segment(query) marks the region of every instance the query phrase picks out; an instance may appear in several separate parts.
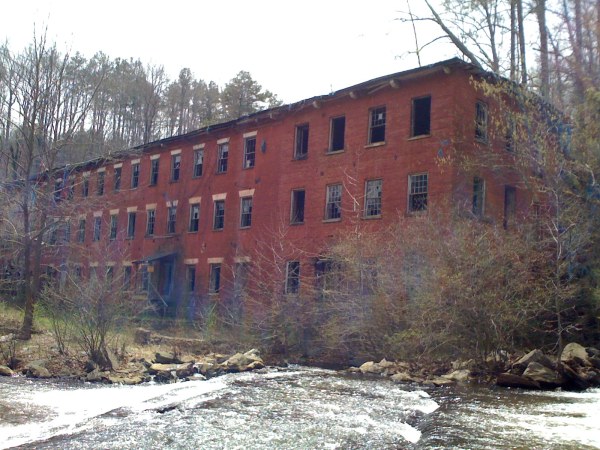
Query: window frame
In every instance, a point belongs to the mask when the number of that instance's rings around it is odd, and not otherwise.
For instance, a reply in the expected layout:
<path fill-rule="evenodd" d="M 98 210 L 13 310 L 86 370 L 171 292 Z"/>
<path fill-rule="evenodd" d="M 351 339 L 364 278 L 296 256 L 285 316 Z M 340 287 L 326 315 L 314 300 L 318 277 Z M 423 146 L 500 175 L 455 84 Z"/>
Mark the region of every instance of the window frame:
<path fill-rule="evenodd" d="M 156 219 L 156 209 L 152 208 L 153 209 L 147 209 L 146 212 L 146 236 L 154 236 L 156 229 L 155 231 Z"/>
<path fill-rule="evenodd" d="M 243 165 L 243 169 L 250 169 L 255 167 L 256 159 L 256 143 L 257 141 L 256 136 L 250 136 L 245 138 L 244 139 L 244 150 Z M 253 146 L 249 146 L 249 142 L 253 142 Z"/>
<path fill-rule="evenodd" d="M 431 134 L 431 122 L 432 100 L 432 95 L 426 95 L 424 96 L 416 97 L 412 99 L 411 106 L 411 122 L 410 137 L 414 138 L 430 136 Z M 416 120 L 420 118 L 419 112 L 424 113 L 419 110 L 420 103 L 424 101 L 424 100 L 428 100 L 426 111 L 427 117 L 426 121 L 427 123 L 426 127 L 422 126 L 417 127 L 418 124 L 421 124 L 421 120 Z M 423 131 L 420 130 L 423 128 Z"/>
<path fill-rule="evenodd" d="M 425 212 L 428 210 L 429 202 L 429 185 L 428 172 L 419 172 L 421 173 L 409 174 L 408 177 L 407 204 L 407 211 L 411 214 Z M 418 177 L 425 177 L 425 191 L 413 192 L 413 183 L 416 189 L 420 187 L 417 185 L 418 181 L 422 183 L 422 178 Z M 415 200 L 417 196 L 424 196 L 424 201 L 422 200 Z M 418 201 L 420 206 L 416 207 Z"/>
<path fill-rule="evenodd" d="M 186 292 L 189 293 L 195 293 L 196 291 L 196 281 L 197 273 L 196 266 L 192 264 L 188 264 L 187 266 L 186 264 Z"/>
<path fill-rule="evenodd" d="M 295 295 L 299 294 L 300 290 L 300 261 L 296 260 L 286 261 L 286 276 L 285 280 L 284 293 L 287 295 Z"/>
<path fill-rule="evenodd" d="M 199 231 L 200 213 L 201 209 L 200 208 L 200 203 L 191 203 L 190 206 L 190 212 L 188 228 L 188 232 L 194 232 L 194 233 Z M 194 217 L 194 210 L 197 206 L 197 217 Z"/>
<path fill-rule="evenodd" d="M 155 186 L 158 184 L 159 174 L 159 170 L 160 166 L 159 165 L 160 160 L 159 158 L 158 158 L 151 159 L 150 177 L 150 181 L 149 186 Z"/>
<path fill-rule="evenodd" d="M 176 182 L 180 180 L 181 172 L 181 161 L 182 156 L 179 152 L 179 154 L 171 155 L 171 182 Z"/>
<path fill-rule="evenodd" d="M 82 197 L 86 198 L 89 197 L 89 175 L 87 176 L 84 175 L 82 178 Z"/>
<path fill-rule="evenodd" d="M 343 187 L 342 183 L 334 183 L 326 185 L 326 195 L 325 208 L 324 221 L 337 221 L 341 220 L 342 216 L 342 191 Z M 334 190 L 340 190 L 336 198 L 332 199 L 333 193 L 334 195 Z"/>
<path fill-rule="evenodd" d="M 114 182 L 113 187 L 114 192 L 119 192 L 121 188 L 122 172 L 122 167 L 114 167 L 113 178 L 114 176 L 113 181 Z"/>
<path fill-rule="evenodd" d="M 244 229 L 246 228 L 250 228 L 252 224 L 253 196 L 246 196 L 240 198 L 240 228 Z M 244 212 L 244 205 L 249 202 L 249 211 Z M 248 219 L 245 221 L 244 219 Z"/>
<path fill-rule="evenodd" d="M 488 143 L 489 121 L 489 108 L 487 103 L 481 100 L 477 100 L 475 104 L 475 139 L 480 142 L 484 143 Z"/>
<path fill-rule="evenodd" d="M 77 235 L 77 240 L 80 244 L 85 242 L 86 228 L 86 219 L 84 218 L 80 218 L 82 219 L 79 219 Z"/>
<path fill-rule="evenodd" d="M 374 107 L 369 109 L 368 145 L 380 145 L 385 144 L 386 140 L 387 110 L 385 104 L 380 106 Z M 376 123 L 376 115 L 383 114 L 383 119 L 379 119 L 380 123 Z M 382 136 L 376 140 L 375 133 L 381 132 Z"/>
<path fill-rule="evenodd" d="M 101 240 L 101 230 L 102 218 L 100 217 L 94 217 L 94 225 L 93 234 L 92 238 L 93 242 L 97 242 Z"/>
<path fill-rule="evenodd" d="M 118 215 L 116 214 L 111 214 L 110 217 L 109 239 L 110 240 L 114 240 L 117 238 L 118 226 Z"/>
<path fill-rule="evenodd" d="M 222 271 L 221 263 L 211 263 L 209 267 L 209 294 L 215 295 L 220 293 L 221 289 L 221 269 Z"/>
<path fill-rule="evenodd" d="M 177 205 L 173 205 L 168 207 L 167 208 L 167 234 L 175 234 L 176 232 Z"/>
<path fill-rule="evenodd" d="M 194 150 L 194 157 L 193 174 L 193 178 L 200 178 L 203 174 L 204 152 L 204 148 L 200 148 L 202 149 L 198 149 Z M 202 158 L 197 158 L 200 156 Z"/>
<path fill-rule="evenodd" d="M 472 205 L 471 211 L 474 216 L 480 218 L 484 217 L 485 211 L 485 200 L 486 188 L 485 179 L 476 175 L 473 179 L 473 188 Z"/>
<path fill-rule="evenodd" d="M 135 189 L 139 187 L 140 164 L 139 162 L 137 163 L 132 163 L 131 166 L 131 184 L 130 182 L 131 189 Z"/>
<path fill-rule="evenodd" d="M 228 167 L 229 143 L 230 142 L 225 142 L 217 145 L 217 174 L 227 173 Z"/>
<path fill-rule="evenodd" d="M 375 179 L 370 179 L 365 181 L 364 207 L 364 211 L 363 218 L 380 218 L 382 215 L 382 200 L 383 178 L 377 178 Z M 369 197 L 369 185 L 372 183 L 376 183 L 379 182 L 378 196 L 373 198 Z M 369 200 L 375 200 L 378 204 L 377 209 L 378 213 L 374 214 L 370 212 L 372 208 L 369 204 Z"/>
<path fill-rule="evenodd" d="M 99 196 L 103 196 L 105 192 L 105 171 L 99 171 L 98 173 L 97 171 L 96 184 L 96 195 Z"/>
<path fill-rule="evenodd" d="M 128 214 L 127 234 L 127 238 L 131 239 L 135 237 L 136 218 L 137 212 L 138 211 L 129 211 Z"/>
<path fill-rule="evenodd" d="M 309 145 L 310 127 L 308 122 L 295 125 L 294 144 L 294 151 L 293 155 L 295 160 L 302 160 L 308 158 Z"/>
<path fill-rule="evenodd" d="M 292 189 L 291 193 L 290 210 L 290 223 L 295 225 L 300 224 L 304 224 L 305 220 L 306 191 L 305 189 Z M 301 216 L 301 220 L 297 220 L 298 214 L 295 213 L 299 211 L 296 195 L 299 191 L 303 193 L 302 200 Z"/>
<path fill-rule="evenodd" d="M 224 229 L 225 221 L 225 200 L 213 200 L 213 231 L 220 231 Z M 219 205 L 223 206 L 220 208 L 217 206 Z"/>
<path fill-rule="evenodd" d="M 344 115 L 336 116 L 330 119 L 330 133 L 329 140 L 328 153 L 334 153 L 343 152 L 345 149 L 345 138 L 346 118 L 345 114 Z M 339 140 L 339 136 L 336 137 L 336 133 L 341 132 L 341 147 L 337 148 L 338 147 L 333 145 Z M 341 126 L 341 131 L 336 127 L 336 121 L 341 121 L 339 120 L 343 120 L 343 124 Z"/>

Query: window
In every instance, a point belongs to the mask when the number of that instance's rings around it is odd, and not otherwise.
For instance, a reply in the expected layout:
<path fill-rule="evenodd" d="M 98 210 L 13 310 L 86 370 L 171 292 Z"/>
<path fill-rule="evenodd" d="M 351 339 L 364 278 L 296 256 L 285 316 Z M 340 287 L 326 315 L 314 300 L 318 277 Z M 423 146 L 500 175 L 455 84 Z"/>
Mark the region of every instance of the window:
<path fill-rule="evenodd" d="M 286 274 L 285 294 L 296 294 L 299 292 L 300 282 L 300 265 L 299 261 L 287 261 Z"/>
<path fill-rule="evenodd" d="M 54 245 L 57 243 L 58 237 L 58 227 L 56 223 L 50 226 L 48 242 L 50 245 Z"/>
<path fill-rule="evenodd" d="M 187 292 L 195 292 L 196 288 L 196 267 L 192 265 L 188 265 L 187 267 L 186 265 L 186 282 Z"/>
<path fill-rule="evenodd" d="M 503 225 L 505 229 L 508 229 L 514 222 L 516 211 L 516 188 L 512 186 L 505 186 L 504 201 L 504 216 Z"/>
<path fill-rule="evenodd" d="M 169 206 L 167 212 L 167 233 L 172 234 L 174 234 L 176 230 L 176 213 L 177 207 L 175 206 Z"/>
<path fill-rule="evenodd" d="M 93 241 L 99 241 L 101 236 L 101 217 L 95 217 L 94 222 Z"/>
<path fill-rule="evenodd" d="M 345 130 L 345 115 L 340 117 L 332 118 L 330 126 L 330 139 L 329 152 L 333 152 L 340 151 L 344 150 Z"/>
<path fill-rule="evenodd" d="M 380 143 L 385 142 L 386 112 L 386 107 L 379 107 L 370 110 L 369 127 L 369 137 L 368 142 L 369 144 Z"/>
<path fill-rule="evenodd" d="M 89 195 L 89 177 L 85 176 L 83 177 L 82 186 L 82 196 L 84 197 L 88 197 Z"/>
<path fill-rule="evenodd" d="M 128 218 L 127 237 L 132 239 L 135 235 L 136 216 L 136 212 L 132 211 L 134 212 L 128 212 Z"/>
<path fill-rule="evenodd" d="M 67 219 L 67 222 L 65 223 L 64 234 L 64 240 L 66 243 L 70 242 L 71 238 L 71 224 L 70 219 Z"/>
<path fill-rule="evenodd" d="M 475 130 L 475 139 L 486 142 L 488 138 L 488 108 L 486 103 L 477 100 L 476 105 Z"/>
<path fill-rule="evenodd" d="M 411 137 L 425 136 L 430 134 L 431 108 L 431 96 L 417 98 L 412 100 Z"/>
<path fill-rule="evenodd" d="M 123 283 L 122 289 L 126 291 L 131 289 L 132 270 L 132 266 L 124 266 Z"/>
<path fill-rule="evenodd" d="M 377 217 L 381 216 L 382 204 L 382 180 L 380 179 L 378 180 L 369 180 L 366 182 L 365 193 L 365 212 L 364 210 L 365 217 Z"/>
<path fill-rule="evenodd" d="M 158 181 L 159 169 L 159 159 L 157 158 L 151 160 L 151 168 L 150 185 L 152 186 L 157 185 Z"/>
<path fill-rule="evenodd" d="M 227 172 L 228 163 L 229 143 L 222 143 L 224 144 L 219 144 L 218 148 L 217 173 L 223 173 Z"/>
<path fill-rule="evenodd" d="M 204 149 L 201 149 L 200 150 L 196 150 L 194 153 L 194 170 L 193 175 L 194 177 L 198 177 L 202 176 L 203 170 Z"/>
<path fill-rule="evenodd" d="M 110 218 L 110 231 L 109 238 L 112 240 L 116 239 L 117 235 L 118 217 L 117 215 L 111 215 Z"/>
<path fill-rule="evenodd" d="M 131 188 L 134 189 L 138 187 L 139 185 L 140 163 L 136 163 L 131 165 L 132 174 L 131 177 Z"/>
<path fill-rule="evenodd" d="M 243 167 L 244 169 L 253 168 L 255 165 L 256 140 L 256 137 L 250 137 L 245 139 L 244 144 L 244 158 Z"/>
<path fill-rule="evenodd" d="M 242 197 L 241 200 L 241 219 L 240 226 L 243 228 L 251 227 L 253 198 L 251 197 Z"/>
<path fill-rule="evenodd" d="M 196 232 L 200 229 L 199 228 L 200 204 L 199 203 L 195 204 L 191 204 L 190 207 L 190 214 L 189 231 L 192 232 Z"/>
<path fill-rule="evenodd" d="M 85 236 L 86 220 L 84 219 L 80 219 L 79 221 L 77 238 L 78 242 L 83 243 L 85 240 Z"/>
<path fill-rule="evenodd" d="M 233 273 L 234 277 L 233 284 L 233 292 L 235 297 L 239 299 L 243 294 L 246 288 L 247 284 L 249 269 L 249 262 L 242 262 L 240 263 L 235 263 Z"/>
<path fill-rule="evenodd" d="M 341 206 L 342 184 L 336 184 L 327 186 L 326 197 L 325 219 L 328 220 L 341 219 Z"/>
<path fill-rule="evenodd" d="M 55 202 L 59 202 L 61 199 L 61 193 L 63 186 L 63 182 L 61 181 L 55 181 L 54 186 L 53 197 Z"/>
<path fill-rule="evenodd" d="M 121 167 L 118 167 L 114 169 L 114 191 L 117 192 L 119 191 L 121 187 L 121 183 L 122 169 Z"/>
<path fill-rule="evenodd" d="M 297 224 L 304 223 L 305 194 L 305 190 L 292 190 L 291 207 L 291 224 Z"/>
<path fill-rule="evenodd" d="M 409 175 L 409 187 L 408 208 L 409 212 L 425 211 L 427 208 L 428 186 L 428 174 Z"/>
<path fill-rule="evenodd" d="M 220 291 L 221 277 L 221 264 L 210 264 L 210 272 L 209 289 L 209 293 L 214 294 L 218 293 Z"/>
<path fill-rule="evenodd" d="M 294 157 L 296 159 L 302 159 L 307 157 L 308 153 L 309 126 L 308 124 L 307 124 L 297 125 L 296 128 L 295 138 Z"/>
<path fill-rule="evenodd" d="M 505 138 L 505 150 L 509 152 L 514 152 L 515 150 L 516 123 L 513 117 L 509 117 L 507 120 L 507 124 Z"/>
<path fill-rule="evenodd" d="M 224 228 L 225 200 L 216 200 L 214 203 L 214 211 L 213 230 L 221 230 Z"/>
<path fill-rule="evenodd" d="M 105 179 L 105 172 L 98 172 L 97 175 L 97 195 L 101 197 L 104 193 Z"/>
<path fill-rule="evenodd" d="M 473 182 L 472 214 L 478 217 L 482 217 L 484 213 L 485 197 L 485 183 L 483 179 L 479 177 L 474 177 Z"/>
<path fill-rule="evenodd" d="M 147 210 L 147 219 L 146 236 L 150 236 L 154 235 L 155 227 L 155 220 L 156 218 L 155 209 L 151 209 Z"/>
<path fill-rule="evenodd" d="M 172 155 L 171 160 L 171 181 L 178 181 L 180 177 L 181 160 L 181 156 L 182 155 L 178 154 L 176 155 Z"/>
<path fill-rule="evenodd" d="M 67 194 L 67 198 L 71 201 L 74 197 L 75 189 L 75 178 L 71 178 L 69 182 L 69 185 Z"/>

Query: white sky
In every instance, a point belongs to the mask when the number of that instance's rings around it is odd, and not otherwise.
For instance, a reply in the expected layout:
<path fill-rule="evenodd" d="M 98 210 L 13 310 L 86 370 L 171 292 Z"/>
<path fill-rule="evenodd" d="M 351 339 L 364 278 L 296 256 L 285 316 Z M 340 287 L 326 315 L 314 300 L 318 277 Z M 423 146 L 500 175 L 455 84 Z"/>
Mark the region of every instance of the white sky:
<path fill-rule="evenodd" d="M 254 79 L 288 103 L 339 89 L 383 75 L 415 67 L 419 64 L 412 51 L 415 47 L 411 26 L 397 20 L 407 8 L 407 0 L 305 0 L 292 2 L 283 0 L 173 0 L 167 1 L 145 0 L 103 0 L 95 3 L 78 0 L 4 0 L 0 13 L 0 40 L 7 40 L 11 49 L 16 52 L 32 41 L 34 28 L 40 31 L 47 27 L 49 39 L 56 42 L 61 49 L 82 53 L 88 58 L 100 50 L 113 58 L 140 58 L 144 63 L 163 64 L 171 79 L 175 78 L 181 68 L 189 67 L 196 78 L 216 81 L 221 87 L 241 70 L 248 70 Z M 454 56 L 453 49 L 447 44 L 427 52 L 421 63 L 426 64 Z M 423 11 L 423 0 L 410 0 L 413 12 Z M 433 27 L 427 34 L 418 36 L 423 42 L 439 32 Z"/>

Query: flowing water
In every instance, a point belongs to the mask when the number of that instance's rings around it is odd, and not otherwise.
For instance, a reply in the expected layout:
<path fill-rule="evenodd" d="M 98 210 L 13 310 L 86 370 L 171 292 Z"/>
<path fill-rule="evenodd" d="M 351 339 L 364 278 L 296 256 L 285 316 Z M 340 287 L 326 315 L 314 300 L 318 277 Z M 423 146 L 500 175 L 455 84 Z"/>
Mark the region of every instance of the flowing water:
<path fill-rule="evenodd" d="M 209 380 L 164 385 L 151 383 L 137 386 L 75 384 L 56 381 L 37 381 L 21 378 L 0 378 L 0 448 L 73 449 L 135 449 L 144 448 L 201 449 L 396 449 L 462 448 L 471 449 L 505 448 L 572 449 L 600 448 L 600 389 L 582 392 L 538 392 L 466 386 L 445 388 L 427 388 L 396 384 L 384 379 L 366 379 L 344 376 L 331 371 L 301 367 L 291 367 L 284 369 L 268 369 L 257 372 L 227 375 Z"/>

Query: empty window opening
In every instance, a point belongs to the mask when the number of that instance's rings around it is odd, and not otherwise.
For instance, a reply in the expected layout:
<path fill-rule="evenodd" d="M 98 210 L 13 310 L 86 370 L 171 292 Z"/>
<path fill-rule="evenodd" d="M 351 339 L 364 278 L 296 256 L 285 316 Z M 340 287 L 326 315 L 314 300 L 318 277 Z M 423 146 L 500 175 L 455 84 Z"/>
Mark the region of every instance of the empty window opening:
<path fill-rule="evenodd" d="M 82 187 L 82 196 L 84 197 L 88 197 L 89 195 L 89 178 L 84 176 L 83 178 Z"/>
<path fill-rule="evenodd" d="M 307 124 L 304 124 L 296 126 L 295 140 L 294 157 L 296 159 L 302 159 L 307 157 L 308 153 L 309 126 L 308 124 Z"/>
<path fill-rule="evenodd" d="M 512 186 L 505 186 L 504 201 L 504 216 L 503 225 L 505 229 L 507 229 L 514 224 L 514 221 L 516 213 L 516 188 Z"/>
<path fill-rule="evenodd" d="M 341 218 L 341 206 L 342 184 L 336 184 L 327 186 L 326 199 L 325 218 L 326 220 L 339 219 Z"/>
<path fill-rule="evenodd" d="M 191 204 L 190 209 L 190 214 L 189 231 L 192 232 L 197 232 L 199 229 L 200 208 L 200 204 Z"/>
<path fill-rule="evenodd" d="M 101 197 L 104 193 L 105 179 L 105 172 L 98 172 L 97 175 L 97 195 Z"/>
<path fill-rule="evenodd" d="M 482 178 L 478 177 L 474 177 L 473 182 L 472 214 L 478 217 L 482 217 L 484 213 L 485 199 L 485 182 Z"/>
<path fill-rule="evenodd" d="M 486 142 L 488 138 L 488 107 L 484 102 L 478 101 L 476 104 L 475 130 L 475 139 Z"/>
<path fill-rule="evenodd" d="M 149 209 L 151 210 L 147 210 L 147 219 L 146 236 L 150 236 L 154 235 L 155 229 L 155 225 L 156 213 L 154 209 Z"/>
<path fill-rule="evenodd" d="M 120 191 L 121 185 L 122 167 L 118 167 L 114 169 L 114 191 L 116 192 Z"/>
<path fill-rule="evenodd" d="M 159 171 L 159 158 L 151 160 L 151 168 L 150 185 L 152 186 L 157 185 L 158 181 Z"/>
<path fill-rule="evenodd" d="M 77 239 L 79 243 L 84 243 L 85 239 L 86 219 L 80 219 L 79 221 L 78 228 Z"/>
<path fill-rule="evenodd" d="M 213 230 L 222 230 L 224 227 L 225 205 L 225 200 L 218 200 L 214 202 L 214 211 Z"/>
<path fill-rule="evenodd" d="M 179 154 L 177 155 L 172 155 L 171 162 L 171 181 L 178 181 L 180 178 L 181 158 L 181 155 Z"/>
<path fill-rule="evenodd" d="M 132 164 L 131 169 L 132 167 L 131 184 L 131 188 L 134 189 L 138 187 L 139 185 L 140 163 L 135 163 L 137 164 Z"/>
<path fill-rule="evenodd" d="M 131 289 L 132 271 L 132 266 L 124 266 L 123 279 L 122 288 L 125 292 Z"/>
<path fill-rule="evenodd" d="M 132 239 L 135 235 L 136 214 L 136 213 L 137 212 L 129 212 L 128 214 L 128 218 L 127 237 Z"/>
<path fill-rule="evenodd" d="M 101 217 L 96 217 L 94 220 L 94 224 L 93 241 L 99 241 L 101 236 Z"/>
<path fill-rule="evenodd" d="M 243 168 L 246 169 L 255 167 L 256 144 L 256 137 L 245 138 L 244 145 L 244 157 Z"/>
<path fill-rule="evenodd" d="M 209 293 L 214 294 L 219 293 L 221 286 L 221 264 L 210 264 L 210 270 L 209 289 Z"/>
<path fill-rule="evenodd" d="M 200 149 L 202 150 L 196 150 L 194 153 L 194 170 L 193 175 L 194 177 L 198 177 L 202 176 L 203 172 L 203 170 L 204 150 Z"/>
<path fill-rule="evenodd" d="M 241 199 L 241 221 L 240 225 L 243 229 L 251 226 L 252 219 L 252 215 L 253 197 L 245 197 Z"/>
<path fill-rule="evenodd" d="M 223 144 L 219 144 L 218 148 L 217 173 L 223 173 L 227 172 L 228 164 L 229 143 L 224 143 Z"/>
<path fill-rule="evenodd" d="M 428 135 L 430 134 L 431 108 L 431 96 L 417 98 L 412 100 L 412 126 L 411 135 L 412 137 Z"/>
<path fill-rule="evenodd" d="M 369 138 L 368 143 L 371 144 L 376 143 L 385 142 L 386 114 L 386 107 L 378 107 L 370 110 L 369 126 Z"/>
<path fill-rule="evenodd" d="M 425 211 L 427 209 L 428 199 L 428 174 L 409 175 L 409 189 L 408 208 L 409 212 Z"/>
<path fill-rule="evenodd" d="M 340 151 L 344 150 L 345 140 L 345 115 L 340 117 L 332 118 L 331 121 L 330 142 L 329 151 L 332 152 Z"/>
<path fill-rule="evenodd" d="M 286 273 L 285 294 L 296 294 L 299 292 L 300 284 L 300 261 L 288 261 L 286 268 Z"/>
<path fill-rule="evenodd" d="M 195 292 L 196 288 L 196 267 L 192 265 L 188 265 L 186 269 L 186 280 L 187 292 L 191 292 L 189 293 Z"/>
<path fill-rule="evenodd" d="M 109 238 L 114 241 L 117 237 L 118 217 L 117 215 L 111 215 L 110 218 L 110 225 Z"/>
<path fill-rule="evenodd" d="M 382 180 L 380 179 L 378 180 L 369 180 L 366 182 L 365 193 L 365 217 L 377 217 L 381 216 L 382 206 Z"/>
<path fill-rule="evenodd" d="M 176 216 L 177 210 L 176 206 L 170 206 L 172 207 L 168 207 L 167 214 L 167 233 L 172 234 L 176 233 Z"/>
<path fill-rule="evenodd" d="M 305 190 L 292 190 L 291 207 L 291 223 L 295 224 L 304 223 L 305 196 Z"/>

